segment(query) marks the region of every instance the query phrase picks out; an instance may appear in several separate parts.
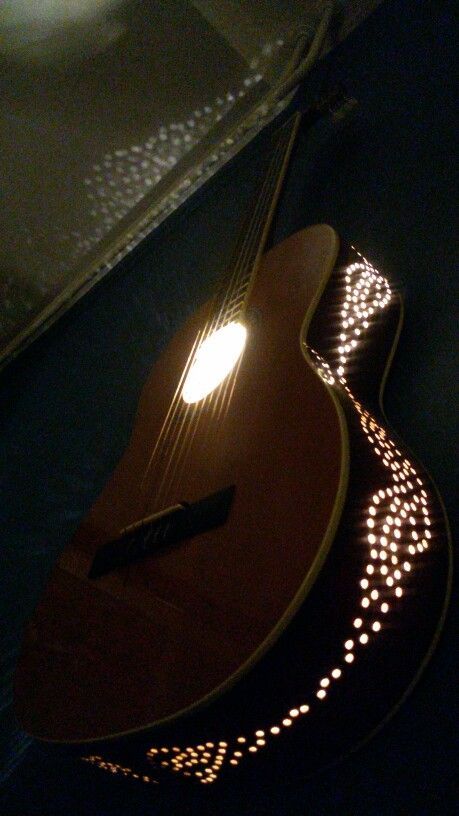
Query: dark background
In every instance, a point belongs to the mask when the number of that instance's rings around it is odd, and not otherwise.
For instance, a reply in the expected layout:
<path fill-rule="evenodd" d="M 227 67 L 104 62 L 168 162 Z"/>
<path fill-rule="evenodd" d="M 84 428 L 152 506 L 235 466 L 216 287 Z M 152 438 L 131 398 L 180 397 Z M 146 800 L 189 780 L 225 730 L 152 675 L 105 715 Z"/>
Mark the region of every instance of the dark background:
<path fill-rule="evenodd" d="M 272 790 L 263 775 L 263 761 L 251 790 L 230 790 L 176 795 L 153 787 L 109 778 L 102 772 L 70 763 L 37 743 L 29 747 L 15 725 L 11 709 L 11 676 L 21 627 L 34 606 L 54 560 L 107 479 L 127 441 L 138 394 L 156 356 L 189 312 L 203 301 L 223 268 L 263 156 L 263 140 L 259 140 L 155 233 L 63 319 L 3 373 L 0 382 L 1 427 L 2 599 L 2 747 L 6 769 L 16 767 L 0 793 L 0 811 L 8 816 L 75 814 L 332 814 L 447 814 L 455 812 L 455 778 L 457 774 L 457 644 L 454 637 L 457 614 L 452 605 L 437 651 L 411 697 L 381 733 L 357 753 L 302 784 Z M 353 35 L 315 69 L 296 98 L 303 105 L 326 85 L 342 81 L 359 102 L 357 113 L 339 129 L 323 122 L 301 135 L 275 223 L 273 243 L 311 222 L 330 222 L 344 238 L 352 240 L 376 266 L 403 290 L 406 313 L 405 325 L 386 390 L 385 407 L 390 420 L 431 473 L 442 494 L 452 523 L 457 485 L 455 466 L 455 379 L 456 321 L 454 136 L 456 95 L 454 85 L 457 32 L 453 2 L 399 2 L 385 2 Z"/>

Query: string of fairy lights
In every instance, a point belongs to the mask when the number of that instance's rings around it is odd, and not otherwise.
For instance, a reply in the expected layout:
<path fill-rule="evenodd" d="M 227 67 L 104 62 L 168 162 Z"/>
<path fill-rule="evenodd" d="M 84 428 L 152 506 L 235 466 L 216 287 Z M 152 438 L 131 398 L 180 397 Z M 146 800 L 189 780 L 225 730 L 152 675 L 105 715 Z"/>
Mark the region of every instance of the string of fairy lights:
<path fill-rule="evenodd" d="M 348 384 L 347 374 L 360 350 L 359 345 L 370 329 L 377 315 L 391 303 L 392 292 L 386 279 L 359 253 L 359 260 L 343 269 L 344 296 L 340 311 L 339 343 L 326 360 L 311 348 L 309 352 L 320 376 L 329 386 L 343 391 L 356 412 L 362 432 L 372 454 L 380 461 L 387 472 L 387 481 L 367 499 L 364 514 L 364 540 L 366 548 L 362 574 L 359 579 L 355 615 L 349 622 L 349 634 L 337 648 L 337 656 L 328 673 L 318 679 L 314 689 L 276 721 L 230 740 L 208 741 L 184 747 L 173 745 L 151 746 L 146 755 L 153 768 L 170 771 L 208 785 L 216 781 L 223 768 L 237 766 L 240 762 L 264 749 L 274 739 L 278 739 L 306 717 L 313 707 L 321 704 L 333 691 L 333 685 L 344 680 L 348 667 L 358 659 L 362 650 L 374 643 L 387 624 L 388 619 L 398 611 L 404 592 L 404 582 L 419 558 L 429 547 L 431 536 L 431 519 L 426 485 L 413 464 L 396 445 L 388 431 L 353 394 Z M 133 774 L 129 771 L 96 755 L 90 755 L 84 760 L 113 773 Z"/>

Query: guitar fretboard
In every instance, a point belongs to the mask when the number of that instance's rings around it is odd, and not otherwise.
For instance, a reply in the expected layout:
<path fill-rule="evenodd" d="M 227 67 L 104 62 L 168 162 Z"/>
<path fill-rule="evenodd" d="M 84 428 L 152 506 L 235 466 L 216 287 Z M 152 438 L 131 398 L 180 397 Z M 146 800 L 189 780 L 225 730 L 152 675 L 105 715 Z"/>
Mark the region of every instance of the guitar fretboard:
<path fill-rule="evenodd" d="M 300 120 L 302 114 L 296 113 L 274 133 L 274 147 L 270 154 L 268 165 L 263 178 L 256 192 L 254 203 L 246 217 L 226 275 L 214 299 L 214 309 L 213 328 L 217 329 L 224 325 L 237 319 L 242 312 L 260 260 L 263 252 L 292 149 L 294 144 Z"/>

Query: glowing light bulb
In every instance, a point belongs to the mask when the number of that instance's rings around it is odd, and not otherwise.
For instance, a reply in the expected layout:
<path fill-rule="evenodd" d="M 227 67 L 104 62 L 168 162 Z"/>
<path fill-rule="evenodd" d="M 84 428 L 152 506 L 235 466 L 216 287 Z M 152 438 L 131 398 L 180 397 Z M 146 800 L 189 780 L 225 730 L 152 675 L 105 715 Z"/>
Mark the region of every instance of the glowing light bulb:
<path fill-rule="evenodd" d="M 233 322 L 222 327 L 206 338 L 197 351 L 183 387 L 182 394 L 183 400 L 189 404 L 198 402 L 214 390 L 225 379 L 235 366 L 242 353 L 246 343 L 247 333 L 245 326 L 238 322 Z"/>

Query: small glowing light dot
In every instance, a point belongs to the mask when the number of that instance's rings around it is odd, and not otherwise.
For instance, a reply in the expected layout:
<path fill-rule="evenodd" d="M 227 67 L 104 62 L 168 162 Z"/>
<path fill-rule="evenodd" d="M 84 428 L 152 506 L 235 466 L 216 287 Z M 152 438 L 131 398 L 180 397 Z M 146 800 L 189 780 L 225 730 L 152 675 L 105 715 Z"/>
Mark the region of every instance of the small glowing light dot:
<path fill-rule="evenodd" d="M 246 742 L 246 738 L 242 736 L 241 736 L 237 738 L 237 742 L 240 743 L 244 743 Z"/>
<path fill-rule="evenodd" d="M 345 643 L 345 647 L 347 650 L 351 650 L 352 649 L 354 645 L 354 641 L 352 639 L 348 639 Z M 356 622 L 354 622 L 354 625 L 356 625 Z M 360 620 L 359 618 L 358 620 Z"/>
<path fill-rule="evenodd" d="M 354 655 L 350 652 L 348 652 L 345 656 L 345 661 L 348 663 L 352 663 L 354 659 Z"/>
<path fill-rule="evenodd" d="M 367 521 L 367 526 L 370 528 L 374 528 L 375 524 L 375 523 L 373 518 L 369 518 Z"/>
<path fill-rule="evenodd" d="M 360 582 L 360 587 L 361 585 L 362 589 L 367 589 L 369 585 L 369 583 L 368 579 L 362 579 Z"/>
<path fill-rule="evenodd" d="M 264 735 L 264 731 L 262 730 L 258 730 L 255 732 L 255 736 L 259 737 L 263 737 Z"/>
<path fill-rule="evenodd" d="M 355 618 L 353 622 L 353 626 L 356 628 L 360 628 L 361 627 L 363 622 L 361 618 Z"/>
<path fill-rule="evenodd" d="M 249 750 L 249 752 L 253 753 L 257 751 L 258 750 L 256 746 L 250 746 L 248 750 Z"/>
<path fill-rule="evenodd" d="M 396 587 L 395 592 L 395 593 L 397 597 L 401 597 L 403 595 L 403 591 L 401 587 Z"/>
<path fill-rule="evenodd" d="M 360 643 L 364 645 L 368 643 L 368 634 L 364 633 L 362 633 L 359 638 Z"/>
<path fill-rule="evenodd" d="M 337 679 L 341 676 L 342 672 L 341 669 L 337 668 L 334 668 L 331 673 L 333 678 L 336 679 Z"/>
<path fill-rule="evenodd" d="M 266 743 L 264 739 L 257 739 L 256 743 L 258 744 L 256 745 L 262 746 L 266 744 Z"/>
<path fill-rule="evenodd" d="M 320 689 L 317 693 L 316 696 L 320 699 L 324 699 L 326 695 L 326 691 L 324 689 Z"/>
<path fill-rule="evenodd" d="M 300 710 L 301 714 L 307 714 L 309 710 L 309 706 L 307 705 L 300 705 Z"/>
<path fill-rule="evenodd" d="M 370 594 L 370 596 L 372 600 L 376 600 L 379 596 L 379 594 L 377 590 L 375 588 Z"/>
<path fill-rule="evenodd" d="M 367 574 L 372 575 L 374 572 L 374 567 L 372 564 L 368 564 L 370 565 L 367 565 L 366 570 Z"/>
<path fill-rule="evenodd" d="M 392 587 L 394 583 L 394 579 L 390 576 L 386 578 L 386 584 L 390 587 Z"/>
<path fill-rule="evenodd" d="M 403 569 L 408 572 L 411 570 L 411 566 L 409 562 L 405 561 L 403 564 Z"/>
<path fill-rule="evenodd" d="M 282 723 L 285 727 L 289 727 L 292 723 L 292 720 L 289 718 L 285 718 L 282 722 Z"/>
<path fill-rule="evenodd" d="M 381 627 L 381 623 L 379 621 L 375 621 L 372 625 L 372 627 L 373 631 L 377 632 L 380 631 Z"/>
<path fill-rule="evenodd" d="M 376 542 L 376 536 L 372 533 L 370 533 L 367 538 L 369 544 L 375 544 Z"/>
<path fill-rule="evenodd" d="M 271 726 L 270 732 L 274 735 L 276 735 L 280 733 L 280 728 L 277 726 L 273 726 L 272 728 Z"/>
<path fill-rule="evenodd" d="M 297 717 L 299 714 L 300 713 L 298 709 L 294 708 L 289 711 L 289 716 L 293 718 Z"/>
<path fill-rule="evenodd" d="M 324 688 L 328 687 L 330 685 L 330 681 L 329 678 L 325 677 L 327 678 L 322 678 L 320 682 L 320 685 Z"/>
<path fill-rule="evenodd" d="M 385 602 L 381 604 L 381 612 L 385 614 L 387 613 L 389 609 L 389 605 Z"/>

